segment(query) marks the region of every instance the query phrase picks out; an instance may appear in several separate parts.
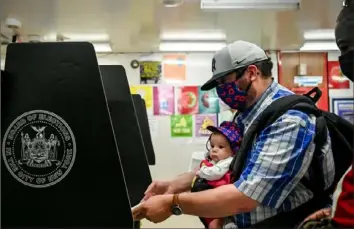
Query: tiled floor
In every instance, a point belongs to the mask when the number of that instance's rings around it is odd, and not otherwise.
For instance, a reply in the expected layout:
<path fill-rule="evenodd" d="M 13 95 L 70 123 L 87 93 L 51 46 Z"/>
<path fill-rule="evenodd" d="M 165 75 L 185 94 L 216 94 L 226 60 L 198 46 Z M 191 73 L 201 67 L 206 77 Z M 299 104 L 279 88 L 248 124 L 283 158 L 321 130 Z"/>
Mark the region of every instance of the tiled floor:
<path fill-rule="evenodd" d="M 152 223 L 146 220 L 142 221 L 142 223 L 141 227 L 144 228 L 204 228 L 198 217 L 191 216 L 185 215 L 181 215 L 183 216 L 173 216 L 171 217 L 167 220 L 161 223 L 157 224 Z"/>

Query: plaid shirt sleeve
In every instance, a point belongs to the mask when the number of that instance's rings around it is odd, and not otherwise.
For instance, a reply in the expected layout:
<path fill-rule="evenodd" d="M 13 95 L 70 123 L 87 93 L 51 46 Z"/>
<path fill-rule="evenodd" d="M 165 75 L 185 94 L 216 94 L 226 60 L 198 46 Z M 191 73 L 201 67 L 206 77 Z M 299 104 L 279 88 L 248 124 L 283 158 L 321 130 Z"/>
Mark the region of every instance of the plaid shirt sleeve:
<path fill-rule="evenodd" d="M 315 133 L 315 118 L 311 118 L 306 114 L 302 112 L 293 110 L 289 110 L 270 126 L 266 128 L 259 134 L 251 151 L 248 155 L 247 162 L 239 180 L 235 181 L 235 186 L 244 194 L 249 197 L 266 206 L 273 208 L 278 208 L 291 191 L 299 182 L 308 170 L 314 150 L 313 140 Z"/>

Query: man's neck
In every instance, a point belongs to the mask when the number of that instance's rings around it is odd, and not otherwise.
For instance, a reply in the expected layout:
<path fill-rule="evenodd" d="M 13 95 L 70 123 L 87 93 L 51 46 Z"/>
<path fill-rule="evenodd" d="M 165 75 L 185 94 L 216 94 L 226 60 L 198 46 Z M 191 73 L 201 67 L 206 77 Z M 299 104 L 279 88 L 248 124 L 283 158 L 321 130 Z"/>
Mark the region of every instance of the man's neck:
<path fill-rule="evenodd" d="M 263 81 L 263 82 L 255 93 L 256 93 L 251 99 L 251 100 L 247 102 L 247 108 L 248 108 L 255 104 L 260 98 L 269 87 L 272 83 L 273 82 L 273 78 L 270 78 Z"/>

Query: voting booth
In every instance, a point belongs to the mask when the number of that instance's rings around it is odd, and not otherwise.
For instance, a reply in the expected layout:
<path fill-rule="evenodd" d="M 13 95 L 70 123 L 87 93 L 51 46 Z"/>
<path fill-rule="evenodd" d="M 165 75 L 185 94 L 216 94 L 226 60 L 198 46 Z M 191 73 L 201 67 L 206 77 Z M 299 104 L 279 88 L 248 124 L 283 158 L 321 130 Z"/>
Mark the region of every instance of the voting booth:
<path fill-rule="evenodd" d="M 116 138 L 107 104 L 94 49 L 91 43 L 32 43 L 10 44 L 7 49 L 5 71 L 8 75 L 2 79 L 1 118 L 2 162 L 1 173 L 1 212 L 2 228 L 133 228 L 133 223 L 125 180 L 123 174 L 118 142 Z M 114 113 L 120 117 L 124 117 L 126 113 L 116 109 Z M 129 123 L 124 119 L 119 119 L 123 126 Z"/>
<path fill-rule="evenodd" d="M 117 142 L 126 183 L 131 205 L 134 206 L 140 202 L 144 196 L 145 191 L 152 181 L 142 136 L 140 130 L 137 116 L 130 91 L 128 82 L 124 67 L 119 65 L 101 65 L 100 68 L 102 79 L 112 120 L 115 137 Z"/>
<path fill-rule="evenodd" d="M 132 94 L 133 102 L 135 109 L 135 111 L 137 116 L 137 120 L 139 125 L 140 132 L 142 137 L 145 150 L 145 151 L 149 165 L 155 165 L 156 163 L 155 154 L 152 141 L 151 136 L 148 117 L 145 102 L 143 98 L 138 94 Z"/>

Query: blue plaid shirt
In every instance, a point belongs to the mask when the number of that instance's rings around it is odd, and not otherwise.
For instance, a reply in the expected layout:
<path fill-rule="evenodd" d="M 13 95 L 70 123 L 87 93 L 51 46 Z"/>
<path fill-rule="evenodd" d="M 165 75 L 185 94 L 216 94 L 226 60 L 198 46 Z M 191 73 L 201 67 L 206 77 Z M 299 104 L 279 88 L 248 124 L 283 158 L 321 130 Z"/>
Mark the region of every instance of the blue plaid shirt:
<path fill-rule="evenodd" d="M 308 176 L 307 171 L 311 162 L 315 146 L 314 141 L 316 117 L 294 110 L 289 110 L 270 126 L 265 128 L 257 137 L 251 150 L 248 154 L 246 164 L 240 179 L 233 184 L 244 194 L 260 203 L 258 207 L 251 212 L 240 214 L 234 216 L 236 224 L 239 228 L 245 228 L 278 214 L 283 211 L 289 211 L 311 199 L 313 195 L 311 191 L 306 188 L 299 182 L 304 176 Z M 248 128 L 255 118 L 273 101 L 281 97 L 293 94 L 294 93 L 275 82 L 273 82 L 253 107 L 236 117 L 237 124 L 247 132 Z M 323 169 L 327 187 L 333 182 L 334 176 L 334 165 L 330 139 L 329 137 L 327 142 L 322 149 Z"/>

